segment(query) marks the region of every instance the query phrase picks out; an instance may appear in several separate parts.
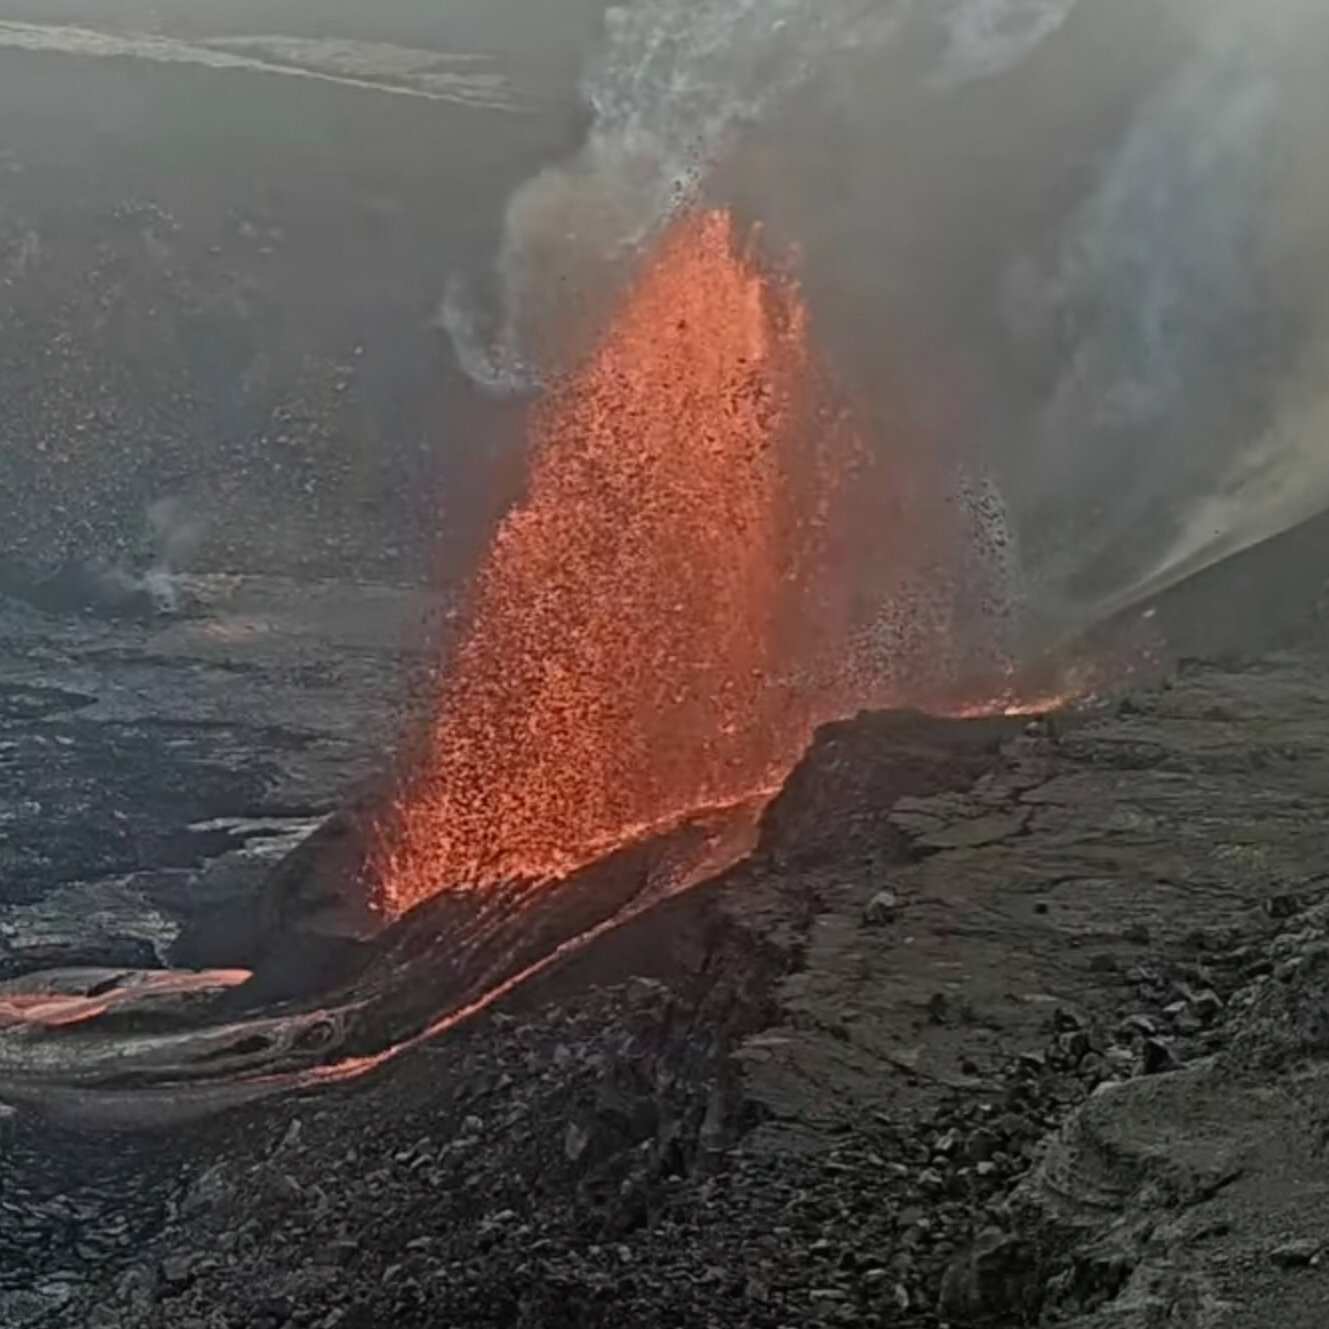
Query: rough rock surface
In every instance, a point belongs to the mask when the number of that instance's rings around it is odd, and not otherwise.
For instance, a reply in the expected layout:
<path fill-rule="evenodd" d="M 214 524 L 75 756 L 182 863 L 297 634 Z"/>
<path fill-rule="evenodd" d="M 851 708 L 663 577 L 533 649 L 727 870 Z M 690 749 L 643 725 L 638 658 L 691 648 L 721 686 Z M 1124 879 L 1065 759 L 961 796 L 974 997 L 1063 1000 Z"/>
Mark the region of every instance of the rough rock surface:
<path fill-rule="evenodd" d="M 439 605 L 428 596 L 394 588 L 256 578 L 185 578 L 193 613 L 157 613 L 140 621 L 87 612 L 41 613 L 0 594 L 0 979 L 52 965 L 82 964 L 244 963 L 260 885 L 274 862 L 382 770 L 399 731 L 403 661 L 420 642 Z"/>
<path fill-rule="evenodd" d="M 1324 877 L 1329 676 L 1320 658 L 1284 656 L 1246 667 L 1194 666 L 1095 715 L 987 728 L 868 716 L 827 730 L 768 816 L 762 851 L 723 880 L 629 927 L 499 1010 L 359 1082 L 237 1111 L 192 1129 L 100 1138 L 20 1114 L 3 1121 L 3 1324 L 194 1326 L 838 1325 L 1311 1326 L 1324 1323 L 1323 1061 L 1328 1040 L 1329 878 Z"/>

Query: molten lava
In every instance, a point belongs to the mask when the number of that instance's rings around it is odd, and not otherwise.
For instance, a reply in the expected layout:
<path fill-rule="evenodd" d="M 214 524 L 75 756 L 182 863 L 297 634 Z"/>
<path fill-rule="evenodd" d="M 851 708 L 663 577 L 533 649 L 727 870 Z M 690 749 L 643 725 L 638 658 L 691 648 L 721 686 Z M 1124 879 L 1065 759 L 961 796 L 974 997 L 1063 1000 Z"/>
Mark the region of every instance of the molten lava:
<path fill-rule="evenodd" d="M 501 524 L 475 584 L 467 623 L 440 691 L 425 749 L 381 832 L 374 865 L 384 907 L 395 915 L 444 890 L 558 877 L 640 834 L 679 823 L 701 809 L 740 803 L 779 785 L 827 708 L 813 681 L 820 667 L 818 565 L 832 469 L 821 454 L 836 429 L 819 421 L 804 305 L 790 280 L 769 272 L 737 240 L 730 216 L 714 210 L 685 218 L 665 237 L 583 368 L 552 388 L 535 412 L 527 494 Z"/>

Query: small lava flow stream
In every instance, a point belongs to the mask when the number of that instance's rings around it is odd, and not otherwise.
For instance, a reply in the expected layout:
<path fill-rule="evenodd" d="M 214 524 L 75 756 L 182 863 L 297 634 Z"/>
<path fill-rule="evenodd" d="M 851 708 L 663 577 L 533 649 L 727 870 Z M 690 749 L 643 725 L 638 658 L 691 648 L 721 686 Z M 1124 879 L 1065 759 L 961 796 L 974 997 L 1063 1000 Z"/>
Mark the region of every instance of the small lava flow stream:
<path fill-rule="evenodd" d="M 171 998 L 190 993 L 211 993 L 242 985 L 253 976 L 246 969 L 146 972 L 88 968 L 58 972 L 32 987 L 23 980 L 0 983 L 0 1029 L 25 1026 L 54 1029 L 91 1021 L 122 1008 L 145 1009 L 155 998 Z"/>
<path fill-rule="evenodd" d="M 820 407 L 803 300 L 787 277 L 764 270 L 725 212 L 705 211 L 681 219 L 649 259 L 596 350 L 580 370 L 553 386 L 535 412 L 526 498 L 502 521 L 476 582 L 466 628 L 442 686 L 427 740 L 380 832 L 373 867 L 386 913 L 400 915 L 440 891 L 560 878 L 650 829 L 679 825 L 699 810 L 734 805 L 778 784 L 804 750 L 816 723 L 838 710 L 825 661 L 833 595 L 820 565 L 836 468 L 829 453 L 848 436 Z"/>

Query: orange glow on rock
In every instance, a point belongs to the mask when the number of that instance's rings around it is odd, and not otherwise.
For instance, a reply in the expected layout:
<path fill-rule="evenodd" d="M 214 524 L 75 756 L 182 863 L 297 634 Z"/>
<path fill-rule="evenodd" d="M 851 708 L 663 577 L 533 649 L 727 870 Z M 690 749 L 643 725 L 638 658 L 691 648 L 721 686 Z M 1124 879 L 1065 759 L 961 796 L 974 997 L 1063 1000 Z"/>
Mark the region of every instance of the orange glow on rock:
<path fill-rule="evenodd" d="M 557 878 L 630 839 L 779 785 L 830 707 L 817 680 L 826 607 L 817 588 L 833 468 L 825 462 L 839 425 L 818 415 L 805 307 L 791 280 L 768 272 L 737 239 L 729 214 L 712 210 L 685 218 L 662 240 L 588 362 L 552 388 L 534 412 L 527 495 L 501 523 L 475 583 L 466 623 L 438 696 L 427 744 L 380 830 L 372 866 L 385 910 L 395 915 L 444 890 Z"/>

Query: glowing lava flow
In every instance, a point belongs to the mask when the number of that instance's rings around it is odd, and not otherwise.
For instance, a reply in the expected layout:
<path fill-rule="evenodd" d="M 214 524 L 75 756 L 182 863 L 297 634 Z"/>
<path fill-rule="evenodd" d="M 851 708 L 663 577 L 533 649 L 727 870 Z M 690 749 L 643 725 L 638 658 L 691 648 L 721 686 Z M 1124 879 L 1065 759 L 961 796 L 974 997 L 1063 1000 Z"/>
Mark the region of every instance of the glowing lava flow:
<path fill-rule="evenodd" d="M 242 985 L 252 977 L 251 971 L 239 969 L 194 971 L 135 971 L 86 968 L 57 971 L 34 979 L 21 979 L 0 983 L 0 1031 L 14 1027 L 57 1028 L 93 1021 L 121 1009 L 134 1008 L 140 1010 L 159 998 L 171 1000 L 190 994 L 211 994 Z"/>
<path fill-rule="evenodd" d="M 527 497 L 501 523 L 475 586 L 467 625 L 443 684 L 425 750 L 381 832 L 373 865 L 386 911 L 397 915 L 444 889 L 557 878 L 638 834 L 676 824 L 699 809 L 734 804 L 778 783 L 803 750 L 816 720 L 807 679 L 816 634 L 808 614 L 816 531 L 827 506 L 808 423 L 812 394 L 805 308 L 790 281 L 766 273 L 738 243 L 728 214 L 707 211 L 681 220 L 648 263 L 602 341 L 581 370 L 553 388 L 535 413 Z"/>

